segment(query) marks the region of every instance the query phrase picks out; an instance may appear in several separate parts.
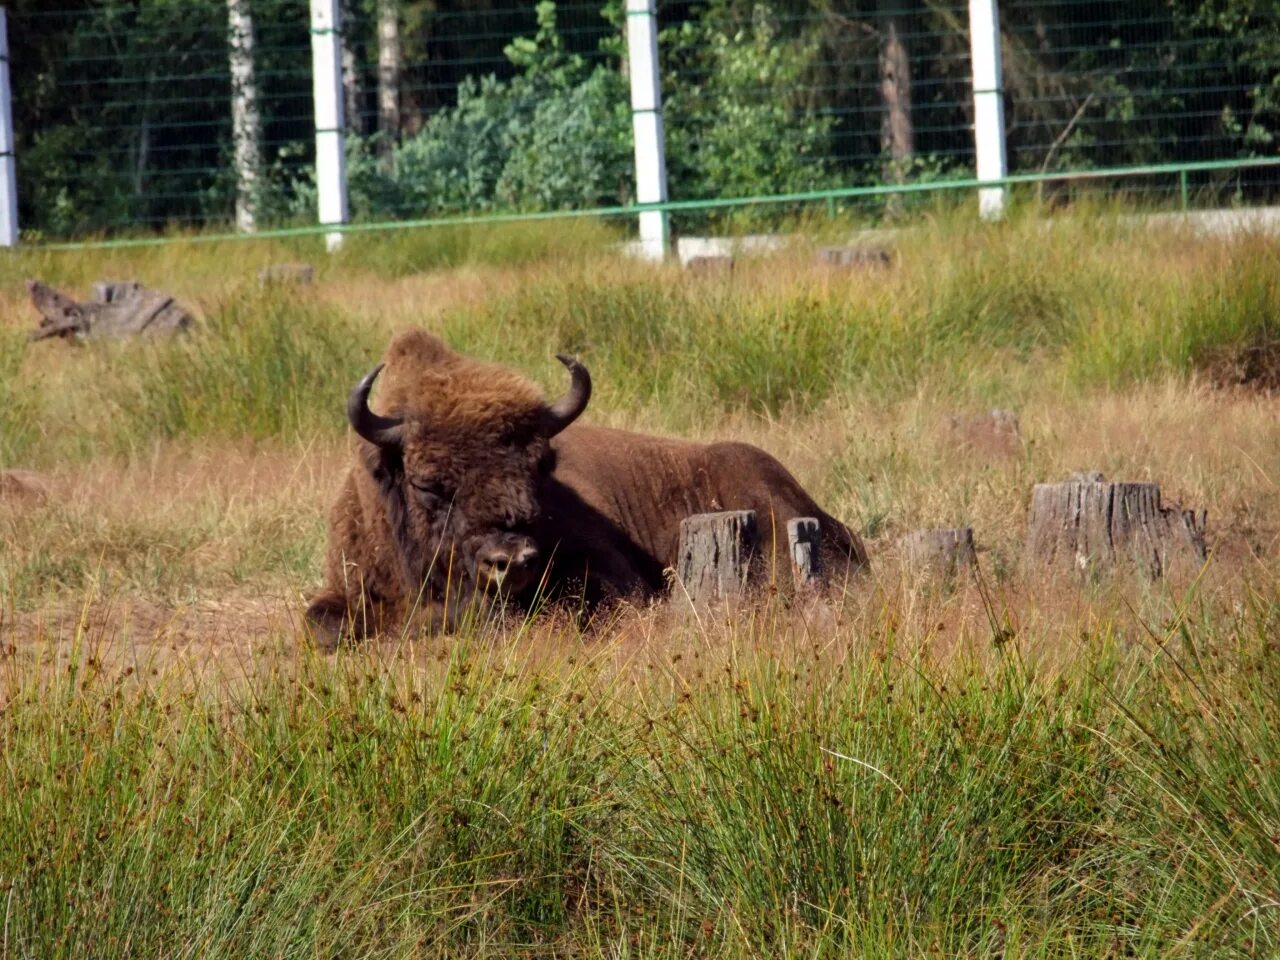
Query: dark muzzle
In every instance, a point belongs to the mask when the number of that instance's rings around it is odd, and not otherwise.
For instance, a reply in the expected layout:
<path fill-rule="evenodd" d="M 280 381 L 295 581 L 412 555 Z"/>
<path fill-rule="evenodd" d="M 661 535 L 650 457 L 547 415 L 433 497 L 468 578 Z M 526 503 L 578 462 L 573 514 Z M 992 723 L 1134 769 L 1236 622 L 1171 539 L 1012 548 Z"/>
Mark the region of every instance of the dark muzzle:
<path fill-rule="evenodd" d="M 478 587 L 489 592 L 511 594 L 519 592 L 533 583 L 539 574 L 540 555 L 537 547 L 529 537 L 521 534 L 500 533 L 483 538 L 475 552 L 475 579 Z"/>

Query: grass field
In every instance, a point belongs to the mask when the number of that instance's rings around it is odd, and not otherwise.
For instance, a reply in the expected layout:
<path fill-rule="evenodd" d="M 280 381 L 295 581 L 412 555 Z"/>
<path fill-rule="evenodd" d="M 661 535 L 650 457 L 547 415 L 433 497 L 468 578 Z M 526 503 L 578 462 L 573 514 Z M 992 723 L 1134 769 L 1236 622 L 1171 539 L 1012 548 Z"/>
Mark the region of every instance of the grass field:
<path fill-rule="evenodd" d="M 1103 208 L 1044 217 L 1032 209 L 997 227 L 942 210 L 896 237 L 893 268 L 843 272 L 815 266 L 810 244 L 738 265 L 731 280 L 620 260 L 604 227 L 580 223 L 355 237 L 331 260 L 308 242 L 200 244 L 77 253 L 23 252 L 0 262 L 0 468 L 37 471 L 48 498 L 0 495 L 0 957 L 226 956 L 675 957 L 1272 957 L 1280 953 L 1280 400 L 1265 389 L 1280 372 L 1280 245 L 1264 238 L 1209 239 L 1141 229 Z M 519 367 L 556 394 L 564 383 L 554 352 L 578 352 L 597 381 L 587 420 L 686 436 L 748 439 L 777 454 L 828 509 L 865 534 L 875 573 L 838 605 L 790 610 L 779 602 L 713 622 L 657 609 L 621 612 L 583 634 L 566 616 L 472 627 L 455 636 L 387 637 L 329 658 L 307 648 L 298 616 L 320 576 L 325 510 L 345 466 L 344 398 L 396 329 L 425 324 L 463 352 Z M 1055 579 L 1022 564 L 1030 487 L 1081 469 L 1161 484 L 1166 499 L 1208 509 L 1212 559 L 1197 576 L 1158 582 Z M 81 294 L 94 279 L 132 278 L 170 290 L 200 314 L 195 335 L 166 343 L 79 346 L 25 342 L 36 321 L 20 280 L 30 275 Z M 982 576 L 946 586 L 902 577 L 890 547 L 912 528 L 974 526 Z M 966 435 L 951 424 L 999 405 L 1018 413 L 1021 439 Z M 314 286 L 259 288 L 258 267 L 303 258 L 320 267 Z"/>

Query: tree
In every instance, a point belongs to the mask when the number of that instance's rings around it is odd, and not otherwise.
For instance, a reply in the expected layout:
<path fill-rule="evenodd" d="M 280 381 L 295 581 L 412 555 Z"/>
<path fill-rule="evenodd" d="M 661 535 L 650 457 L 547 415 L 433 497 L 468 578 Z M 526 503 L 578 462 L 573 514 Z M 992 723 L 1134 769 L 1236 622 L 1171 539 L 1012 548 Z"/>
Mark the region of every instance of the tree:
<path fill-rule="evenodd" d="M 878 0 L 879 28 L 879 61 L 880 87 L 884 105 L 884 112 L 881 127 L 881 149 L 886 162 L 884 177 L 888 183 L 899 183 L 903 181 L 911 164 L 914 152 L 914 135 L 911 112 L 911 75 L 909 54 L 904 35 L 904 13 L 902 0 Z"/>
<path fill-rule="evenodd" d="M 402 66 L 402 52 L 400 36 L 399 10 L 397 0 L 378 0 L 377 15 L 378 49 L 378 109 L 379 153 L 385 168 L 391 164 L 395 145 L 399 140 L 401 124 L 400 105 L 400 90 Z"/>
<path fill-rule="evenodd" d="M 344 97 L 344 124 L 347 131 L 358 135 L 363 133 L 362 84 L 355 36 L 358 25 L 351 0 L 340 0 L 340 36 L 342 78 Z"/>
<path fill-rule="evenodd" d="M 258 106 L 258 91 L 254 65 L 254 27 L 248 0 L 227 0 L 232 122 L 236 179 L 236 225 L 241 232 L 253 232 L 256 227 L 256 214 L 261 166 L 261 117 Z"/>

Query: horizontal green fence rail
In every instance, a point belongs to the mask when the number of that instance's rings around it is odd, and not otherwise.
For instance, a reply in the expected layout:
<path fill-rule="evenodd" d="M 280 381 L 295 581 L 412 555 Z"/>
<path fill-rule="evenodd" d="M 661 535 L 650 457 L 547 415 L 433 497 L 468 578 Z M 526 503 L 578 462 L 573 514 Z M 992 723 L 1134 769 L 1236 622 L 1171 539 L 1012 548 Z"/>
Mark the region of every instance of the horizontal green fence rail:
<path fill-rule="evenodd" d="M 981 180 L 970 177 L 925 182 L 839 188 L 803 192 L 694 200 L 679 200 L 660 203 L 549 211 L 500 213 L 268 229 L 252 233 L 227 232 L 47 243 L 27 246 L 43 250 L 60 251 L 151 246 L 176 242 L 200 243 L 263 240 L 457 226 L 608 217 L 633 217 L 648 210 L 693 211 L 765 205 L 796 204 L 1014 186 L 1040 183 L 1119 179 L 1173 175 L 1183 178 L 1190 174 L 1280 167 L 1280 157 L 1261 157 L 1248 159 L 1133 166 L 1081 171 L 1016 174 L 997 179 Z"/>

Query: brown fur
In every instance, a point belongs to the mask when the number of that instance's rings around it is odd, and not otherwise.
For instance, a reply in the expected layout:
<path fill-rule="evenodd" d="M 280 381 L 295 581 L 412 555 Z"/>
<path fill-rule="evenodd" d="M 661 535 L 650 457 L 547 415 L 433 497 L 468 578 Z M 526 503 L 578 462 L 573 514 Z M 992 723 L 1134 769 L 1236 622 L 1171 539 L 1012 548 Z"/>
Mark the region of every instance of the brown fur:
<path fill-rule="evenodd" d="M 785 522 L 804 515 L 820 520 L 824 567 L 832 583 L 840 583 L 866 566 L 868 556 L 857 534 L 822 510 L 779 461 L 761 449 L 742 443 L 697 443 L 587 425 L 573 425 L 551 441 L 556 465 L 540 491 L 542 513 L 535 535 L 552 568 L 551 581 L 580 584 L 589 600 L 617 597 L 649 597 L 665 590 L 665 570 L 676 566 L 680 521 L 695 513 L 753 509 L 757 514 L 764 554 L 776 571 L 791 571 Z"/>
<path fill-rule="evenodd" d="M 308 609 L 308 618 L 330 640 L 336 630 L 348 629 L 359 635 L 401 625 L 412 619 L 432 629 L 449 627 L 468 604 L 484 601 L 475 576 L 478 553 L 504 543 L 533 544 L 521 531 L 536 519 L 538 471 L 549 450 L 541 426 L 547 408 L 537 387 L 516 372 L 459 355 L 422 329 L 398 334 L 387 350 L 377 406 L 384 415 L 404 417 L 407 429 L 401 449 L 390 451 L 354 437 L 354 459 L 330 512 L 325 584 Z"/>

